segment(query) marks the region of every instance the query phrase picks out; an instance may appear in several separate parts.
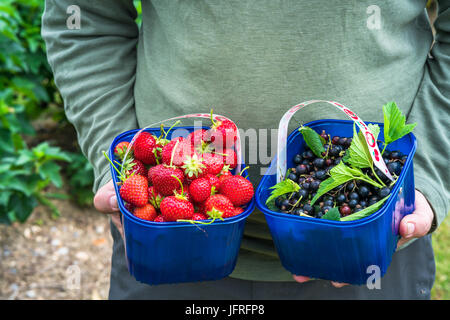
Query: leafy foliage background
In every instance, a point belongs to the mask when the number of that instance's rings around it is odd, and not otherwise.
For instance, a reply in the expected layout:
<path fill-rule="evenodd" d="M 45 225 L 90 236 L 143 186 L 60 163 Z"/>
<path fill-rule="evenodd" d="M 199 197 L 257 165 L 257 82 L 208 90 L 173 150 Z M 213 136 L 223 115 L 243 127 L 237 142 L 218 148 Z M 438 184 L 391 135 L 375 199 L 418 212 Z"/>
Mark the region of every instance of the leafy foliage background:
<path fill-rule="evenodd" d="M 81 205 L 90 204 L 92 199 L 92 185 L 93 177 L 92 168 L 80 151 L 77 144 L 73 146 L 67 143 L 50 142 L 39 136 L 33 124 L 37 121 L 44 119 L 52 121 L 60 133 L 74 131 L 64 115 L 63 103 L 53 80 L 53 76 L 46 57 L 45 44 L 40 35 L 41 19 L 44 8 L 44 0 L 1 0 L 0 5 L 0 223 L 24 222 L 39 203 L 48 207 L 54 216 L 60 215 L 57 209 L 52 203 L 51 198 L 71 198 Z M 67 187 L 71 192 L 63 192 Z"/>

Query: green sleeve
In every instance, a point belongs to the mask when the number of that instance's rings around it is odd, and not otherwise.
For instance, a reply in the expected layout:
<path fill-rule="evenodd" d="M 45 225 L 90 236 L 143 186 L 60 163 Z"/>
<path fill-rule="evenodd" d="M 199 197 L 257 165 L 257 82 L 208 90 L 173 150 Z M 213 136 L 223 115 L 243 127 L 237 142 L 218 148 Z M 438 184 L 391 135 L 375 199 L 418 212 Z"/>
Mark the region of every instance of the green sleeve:
<path fill-rule="evenodd" d="M 42 19 L 42 36 L 46 44 L 48 60 L 54 74 L 55 82 L 62 95 L 66 115 L 77 131 L 78 141 L 82 150 L 93 166 L 95 175 L 94 192 L 110 179 L 109 164 L 102 154 L 103 150 L 107 151 L 114 137 L 124 131 L 136 128 L 137 123 L 134 105 L 133 89 L 135 80 L 136 60 L 136 48 L 139 31 L 135 19 L 137 14 L 132 0 L 117 0 L 113 1 L 101 0 L 47 0 Z M 80 28 L 68 28 L 67 21 L 72 12 L 68 8 L 72 5 L 77 5 L 80 10 Z"/>
<path fill-rule="evenodd" d="M 416 189 L 423 193 L 433 208 L 435 215 L 435 220 L 432 232 L 443 221 L 449 210 L 449 157 L 450 144 L 448 135 L 449 131 L 450 91 L 450 1 L 440 1 L 438 17 L 435 22 L 436 35 L 434 44 L 427 62 L 421 85 L 408 118 L 408 123 L 417 122 L 418 124 L 414 130 L 418 145 L 414 159 L 415 181 Z"/>

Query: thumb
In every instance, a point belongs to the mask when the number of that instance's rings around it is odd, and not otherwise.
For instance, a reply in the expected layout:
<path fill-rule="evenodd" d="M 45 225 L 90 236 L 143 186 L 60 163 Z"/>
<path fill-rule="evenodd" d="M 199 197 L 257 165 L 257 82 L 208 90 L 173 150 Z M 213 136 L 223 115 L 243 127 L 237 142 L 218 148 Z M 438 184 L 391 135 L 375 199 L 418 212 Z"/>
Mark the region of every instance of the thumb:
<path fill-rule="evenodd" d="M 117 199 L 112 179 L 109 182 L 99 189 L 95 195 L 93 200 L 95 208 L 99 211 L 105 213 L 111 213 L 116 212 L 120 209 L 118 209 Z"/>
<path fill-rule="evenodd" d="M 416 207 L 415 211 L 411 214 L 406 216 L 402 219 L 400 223 L 399 230 L 401 236 L 406 239 L 416 238 L 421 237 L 426 235 L 430 229 L 432 223 L 433 217 L 433 212 L 426 199 L 420 192 L 416 191 L 416 201 L 415 203 Z"/>

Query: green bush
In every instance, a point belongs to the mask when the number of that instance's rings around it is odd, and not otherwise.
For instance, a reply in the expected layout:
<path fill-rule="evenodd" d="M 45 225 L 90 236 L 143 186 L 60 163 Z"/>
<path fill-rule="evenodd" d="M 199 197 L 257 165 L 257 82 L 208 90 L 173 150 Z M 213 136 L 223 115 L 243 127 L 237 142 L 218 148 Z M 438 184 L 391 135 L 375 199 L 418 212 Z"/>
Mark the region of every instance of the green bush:
<path fill-rule="evenodd" d="M 78 150 L 74 153 L 61 150 L 61 148 L 39 140 L 32 125 L 32 121 L 41 117 L 51 118 L 60 126 L 68 126 L 59 92 L 54 83 L 52 73 L 46 57 L 45 45 L 40 34 L 41 17 L 44 7 L 44 0 L 24 0 L 18 1 L 2 0 L 0 4 L 0 191 L 0 223 L 10 223 L 16 221 L 24 222 L 38 203 L 48 206 L 56 216 L 59 212 L 49 199 L 50 195 L 46 193 L 46 189 L 51 183 L 57 188 L 63 188 L 62 168 L 72 175 L 78 170 L 83 170 L 84 178 L 83 182 L 68 178 L 69 186 L 75 189 L 75 199 L 78 200 L 78 192 L 90 191 L 92 184 L 92 176 L 84 172 L 93 171 L 86 159 Z M 70 165 L 62 166 L 63 162 Z"/>

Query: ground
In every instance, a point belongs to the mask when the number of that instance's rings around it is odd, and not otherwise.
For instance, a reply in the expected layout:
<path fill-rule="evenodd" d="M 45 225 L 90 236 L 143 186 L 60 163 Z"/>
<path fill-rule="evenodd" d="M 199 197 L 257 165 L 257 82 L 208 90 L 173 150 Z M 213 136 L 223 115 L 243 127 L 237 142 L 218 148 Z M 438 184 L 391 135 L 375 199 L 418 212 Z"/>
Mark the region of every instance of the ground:
<path fill-rule="evenodd" d="M 0 299 L 21 299 L 26 300 L 49 299 L 82 299 L 86 300 L 97 299 L 108 299 L 110 264 L 112 248 L 112 240 L 110 234 L 108 217 L 92 208 L 83 209 L 67 200 L 54 200 L 62 214 L 59 218 L 51 218 L 48 210 L 38 206 L 25 224 L 15 224 L 11 226 L 0 225 Z"/>

